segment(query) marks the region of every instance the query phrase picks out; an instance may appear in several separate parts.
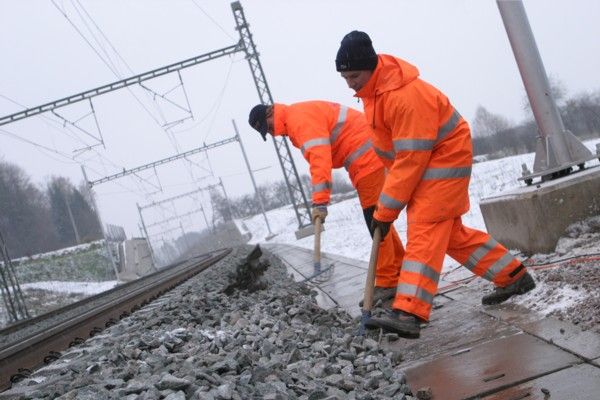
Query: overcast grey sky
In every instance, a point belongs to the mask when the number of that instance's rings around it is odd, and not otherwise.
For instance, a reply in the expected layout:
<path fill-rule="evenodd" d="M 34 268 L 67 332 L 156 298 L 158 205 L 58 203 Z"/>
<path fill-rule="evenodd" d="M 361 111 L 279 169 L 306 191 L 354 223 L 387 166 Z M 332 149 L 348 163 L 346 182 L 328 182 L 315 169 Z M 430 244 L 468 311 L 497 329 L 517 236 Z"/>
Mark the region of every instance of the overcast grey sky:
<path fill-rule="evenodd" d="M 445 92 L 462 115 L 471 121 L 479 104 L 518 123 L 523 117 L 523 87 L 495 0 L 409 1 L 242 0 L 274 100 L 287 103 L 313 99 L 331 100 L 362 109 L 335 70 L 334 60 L 342 35 L 356 28 L 370 34 L 377 52 L 394 54 L 416 65 L 425 79 Z M 0 116 L 21 110 L 14 102 L 31 107 L 237 43 L 238 38 L 229 1 L 183 0 L 118 1 L 114 0 L 1 0 L 0 5 L 0 75 Z M 51 175 L 64 175 L 79 183 L 82 178 L 79 162 L 84 164 L 92 180 L 184 151 L 234 136 L 231 120 L 236 119 L 254 169 L 259 184 L 283 178 L 271 143 L 264 143 L 246 124 L 248 110 L 259 101 L 246 60 L 239 54 L 183 70 L 181 74 L 194 118 L 174 127 L 168 134 L 158 124 L 184 117 L 185 113 L 162 100 L 158 105 L 144 89 L 121 90 L 94 98 L 93 103 L 105 143 L 72 159 L 74 151 L 95 142 L 92 138 L 73 129 L 66 130 L 51 113 L 0 127 L 0 158 L 20 165 L 40 184 Z M 562 81 L 569 95 L 600 89 L 600 1 L 524 0 L 524 4 L 548 74 Z M 140 178 L 126 178 L 96 187 L 97 199 L 105 222 L 125 226 L 129 235 L 138 233 L 136 202 L 143 205 L 204 186 L 221 177 L 230 196 L 250 192 L 251 186 L 238 145 L 230 144 L 202 156 L 139 174 Z M 147 83 L 157 93 L 169 92 L 169 99 L 185 106 L 185 99 L 176 74 Z M 56 110 L 72 121 L 86 115 L 91 109 L 87 102 Z M 170 211 L 165 209 L 148 216 L 149 222 L 167 218 Z M 202 219 L 185 220 L 186 230 L 202 228 Z M 92 115 L 80 120 L 83 127 L 93 130 Z M 306 164 L 295 151 L 299 171 L 306 172 Z M 112 59 L 114 73 L 99 57 Z M 180 215 L 191 210 L 192 205 L 180 205 Z M 48 149 L 42 149 L 24 141 L 33 142 Z"/>

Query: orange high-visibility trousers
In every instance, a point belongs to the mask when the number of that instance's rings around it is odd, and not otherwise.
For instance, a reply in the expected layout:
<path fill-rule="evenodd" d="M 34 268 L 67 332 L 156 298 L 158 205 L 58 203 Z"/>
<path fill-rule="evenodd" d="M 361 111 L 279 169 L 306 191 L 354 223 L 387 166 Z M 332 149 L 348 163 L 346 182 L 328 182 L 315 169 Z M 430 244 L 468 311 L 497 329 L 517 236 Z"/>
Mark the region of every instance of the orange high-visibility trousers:
<path fill-rule="evenodd" d="M 525 272 L 519 260 L 512 256 L 506 248 L 497 242 L 487 233 L 466 227 L 462 224 L 461 217 L 437 222 L 414 222 L 408 224 L 407 239 L 407 247 L 401 270 L 393 307 L 415 315 L 427 321 L 431 311 L 434 296 L 436 295 L 444 258 L 446 253 L 477 275 L 495 283 L 497 286 L 504 287 L 519 279 Z"/>
<path fill-rule="evenodd" d="M 398 234 L 393 225 L 391 225 L 390 230 L 385 239 L 381 241 L 378 254 L 378 261 L 376 267 L 376 277 L 375 286 L 388 288 L 397 286 L 401 266 L 404 255 L 404 248 Z M 365 221 L 370 232 L 370 222 L 382 188 L 385 180 L 385 170 L 381 168 L 373 172 L 358 180 L 356 186 L 361 206 L 365 215 Z"/>

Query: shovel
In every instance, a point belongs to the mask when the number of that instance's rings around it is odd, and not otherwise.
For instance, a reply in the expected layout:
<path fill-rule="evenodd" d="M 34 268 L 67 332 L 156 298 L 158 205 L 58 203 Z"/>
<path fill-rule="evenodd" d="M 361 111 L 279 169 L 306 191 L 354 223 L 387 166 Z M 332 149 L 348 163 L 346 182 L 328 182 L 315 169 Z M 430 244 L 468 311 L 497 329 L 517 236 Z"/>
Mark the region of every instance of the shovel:
<path fill-rule="evenodd" d="M 371 317 L 371 310 L 373 303 L 373 299 L 376 267 L 377 263 L 378 253 L 381 240 L 381 232 L 379 227 L 377 227 L 374 232 L 372 246 L 367 275 L 366 285 L 365 286 L 361 320 L 358 335 L 364 335 L 365 331 L 365 325 Z"/>

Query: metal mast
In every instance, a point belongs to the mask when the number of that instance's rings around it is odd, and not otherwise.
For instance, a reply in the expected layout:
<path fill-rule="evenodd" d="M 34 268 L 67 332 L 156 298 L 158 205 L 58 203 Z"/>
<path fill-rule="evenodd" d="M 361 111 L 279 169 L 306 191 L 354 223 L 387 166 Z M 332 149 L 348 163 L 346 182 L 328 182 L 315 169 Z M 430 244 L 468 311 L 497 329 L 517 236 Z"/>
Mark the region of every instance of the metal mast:
<path fill-rule="evenodd" d="M 573 165 L 578 165 L 580 169 L 584 169 L 584 163 L 596 157 L 571 133 L 566 130 L 555 102 L 551 95 L 549 81 L 523 5 L 522 0 L 496 0 L 518 66 L 539 131 L 534 164 L 532 174 L 524 166 L 523 177 L 519 178 L 530 184 L 535 177 L 541 177 L 542 181 L 560 177 L 570 173 Z"/>
<path fill-rule="evenodd" d="M 311 225 L 310 209 L 294 162 L 289 147 L 287 140 L 283 137 L 274 137 L 273 141 L 284 176 L 289 192 L 290 197 L 299 223 L 299 228 L 303 228 Z M 231 3 L 236 25 L 253 77 L 261 103 L 267 105 L 273 105 L 273 99 L 259 58 L 259 54 L 253 41 L 243 10 L 239 0 Z"/>
<path fill-rule="evenodd" d="M 113 91 L 137 84 L 141 84 L 141 82 L 148 80 L 186 68 L 222 57 L 241 51 L 240 44 L 237 44 L 197 56 L 186 60 L 149 71 L 115 82 L 57 100 L 8 115 L 0 118 L 0 126 L 33 116 L 88 99 Z"/>

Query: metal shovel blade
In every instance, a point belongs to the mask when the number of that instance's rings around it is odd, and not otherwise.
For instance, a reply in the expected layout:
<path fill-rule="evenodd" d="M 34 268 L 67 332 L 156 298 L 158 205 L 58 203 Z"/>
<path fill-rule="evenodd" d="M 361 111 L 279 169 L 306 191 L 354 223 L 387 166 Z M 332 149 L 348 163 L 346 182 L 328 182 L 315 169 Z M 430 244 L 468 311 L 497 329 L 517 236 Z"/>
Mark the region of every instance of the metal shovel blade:
<path fill-rule="evenodd" d="M 306 282 L 311 280 L 317 277 L 322 275 L 327 272 L 330 271 L 333 266 L 334 265 L 328 265 L 324 267 L 323 269 L 319 261 L 319 263 L 314 263 L 314 269 L 313 274 L 305 278 L 304 280 L 300 281 L 301 282 Z"/>
<path fill-rule="evenodd" d="M 359 336 L 363 336 L 365 335 L 366 327 L 367 322 L 370 320 L 371 316 L 371 311 L 369 310 L 362 310 L 362 312 L 360 324 L 359 328 L 358 333 Z"/>

